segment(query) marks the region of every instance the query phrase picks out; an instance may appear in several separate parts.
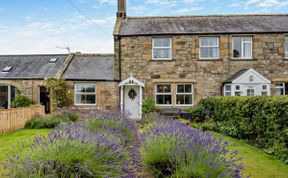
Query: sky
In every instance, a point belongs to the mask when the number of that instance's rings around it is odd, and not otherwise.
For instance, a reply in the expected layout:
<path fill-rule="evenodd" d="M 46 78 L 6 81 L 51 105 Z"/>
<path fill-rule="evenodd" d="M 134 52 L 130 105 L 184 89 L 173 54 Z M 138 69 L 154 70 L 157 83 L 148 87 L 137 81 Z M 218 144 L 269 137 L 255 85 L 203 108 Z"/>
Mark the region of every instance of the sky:
<path fill-rule="evenodd" d="M 106 53 L 113 53 L 113 36 L 112 34 L 114 26 L 117 8 L 117 0 L 0 0 L 0 54 L 32 54 L 67 53 L 66 47 L 70 48 L 71 52 Z M 288 13 L 288 0 L 127 0 L 127 12 L 128 16 L 164 16 L 222 14 L 255 14 Z"/>

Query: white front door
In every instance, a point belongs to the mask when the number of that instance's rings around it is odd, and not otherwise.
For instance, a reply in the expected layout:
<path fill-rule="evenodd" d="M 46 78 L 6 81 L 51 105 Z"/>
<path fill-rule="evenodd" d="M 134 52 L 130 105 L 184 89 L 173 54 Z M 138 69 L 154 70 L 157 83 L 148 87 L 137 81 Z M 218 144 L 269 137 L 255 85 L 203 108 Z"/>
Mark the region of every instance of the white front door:
<path fill-rule="evenodd" d="M 131 118 L 139 118 L 140 116 L 140 101 L 139 103 L 140 97 L 140 86 L 125 86 L 124 99 L 124 109 L 131 114 Z"/>

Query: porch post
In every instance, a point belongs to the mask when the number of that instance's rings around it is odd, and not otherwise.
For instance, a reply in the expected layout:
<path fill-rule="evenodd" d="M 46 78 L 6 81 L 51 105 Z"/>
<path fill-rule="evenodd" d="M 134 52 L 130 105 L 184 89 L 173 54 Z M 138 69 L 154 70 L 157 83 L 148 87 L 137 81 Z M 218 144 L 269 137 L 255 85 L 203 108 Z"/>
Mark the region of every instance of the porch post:
<path fill-rule="evenodd" d="M 120 105 L 121 111 L 124 111 L 124 103 L 123 100 L 124 102 L 123 96 L 124 98 L 124 88 L 125 87 L 121 86 L 121 90 L 120 99 Z"/>
<path fill-rule="evenodd" d="M 142 109 L 143 95 L 142 97 L 143 90 L 142 86 L 138 86 L 140 87 L 140 92 L 139 105 L 139 113 L 141 120 L 142 118 Z"/>

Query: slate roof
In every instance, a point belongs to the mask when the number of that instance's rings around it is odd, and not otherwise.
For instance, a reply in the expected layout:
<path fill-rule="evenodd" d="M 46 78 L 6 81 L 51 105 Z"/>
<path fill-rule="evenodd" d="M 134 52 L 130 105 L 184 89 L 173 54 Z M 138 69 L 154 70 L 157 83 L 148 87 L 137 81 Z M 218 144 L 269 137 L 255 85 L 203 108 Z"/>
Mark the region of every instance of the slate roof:
<path fill-rule="evenodd" d="M 75 56 L 68 67 L 64 73 L 62 77 L 65 79 L 69 80 L 96 81 L 113 81 L 114 79 L 114 55 L 112 54 L 81 54 L 77 55 L 77 53 Z"/>
<path fill-rule="evenodd" d="M 227 33 L 231 34 L 240 33 L 274 33 L 279 32 L 284 33 L 288 32 L 288 14 L 279 14 L 275 15 L 218 15 L 196 16 L 163 17 L 128 17 L 122 21 L 121 27 L 118 35 L 123 36 L 149 35 L 190 34 L 223 34 Z"/>
<path fill-rule="evenodd" d="M 60 55 L 54 54 L 56 55 L 0 55 L 0 80 L 3 79 L 43 79 L 47 77 L 54 77 L 61 68 L 62 67 L 65 60 L 68 56 L 67 54 Z M 2 70 L 8 66 L 13 67 L 11 71 L 7 73 L 3 73 Z M 55 63 L 50 63 L 50 58 L 58 58 L 58 61 Z"/>
<path fill-rule="evenodd" d="M 231 83 L 236 79 L 242 75 L 250 69 L 242 69 L 240 70 L 230 77 L 223 82 L 225 83 Z"/>

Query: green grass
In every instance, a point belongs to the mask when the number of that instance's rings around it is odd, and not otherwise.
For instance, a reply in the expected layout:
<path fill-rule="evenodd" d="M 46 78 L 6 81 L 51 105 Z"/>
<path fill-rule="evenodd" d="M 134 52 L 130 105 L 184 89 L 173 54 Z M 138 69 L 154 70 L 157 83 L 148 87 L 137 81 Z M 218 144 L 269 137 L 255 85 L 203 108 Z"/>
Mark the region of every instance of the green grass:
<path fill-rule="evenodd" d="M 48 133 L 52 130 L 50 129 L 22 129 L 24 130 L 19 130 L 12 132 L 7 133 L 2 135 L 0 135 L 0 162 L 4 161 L 6 158 L 6 157 L 4 153 L 11 154 L 15 148 L 12 147 L 15 146 L 20 142 L 18 141 L 24 141 L 31 142 L 31 144 L 34 137 L 34 136 L 41 135 L 48 135 Z M 0 169 L 1 171 L 1 166 Z"/>
<path fill-rule="evenodd" d="M 244 169 L 244 173 L 246 176 L 250 176 L 252 178 L 288 178 L 288 165 L 284 164 L 282 161 L 278 160 L 274 157 L 269 155 L 255 147 L 252 146 L 248 144 L 243 141 L 239 140 L 226 136 L 223 138 L 231 143 L 231 149 L 238 149 L 239 151 L 239 155 L 243 158 L 243 162 L 245 167 Z M 218 133 L 214 133 L 218 136 L 222 135 Z"/>

